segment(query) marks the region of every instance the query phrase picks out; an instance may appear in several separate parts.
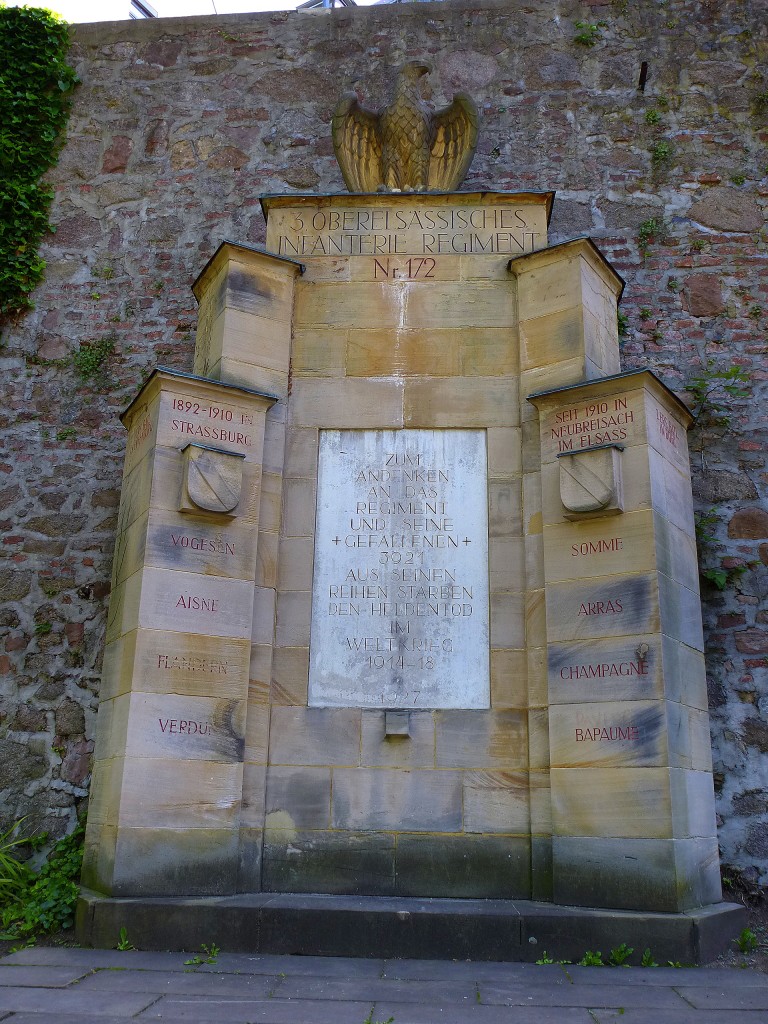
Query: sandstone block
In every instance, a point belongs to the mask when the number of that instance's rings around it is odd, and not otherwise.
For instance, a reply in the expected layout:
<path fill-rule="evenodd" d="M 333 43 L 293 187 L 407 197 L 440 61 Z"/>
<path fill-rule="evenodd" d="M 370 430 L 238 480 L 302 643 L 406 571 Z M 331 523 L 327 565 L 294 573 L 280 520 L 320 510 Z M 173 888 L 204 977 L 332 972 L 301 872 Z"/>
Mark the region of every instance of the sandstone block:
<path fill-rule="evenodd" d="M 519 593 L 493 592 L 490 599 L 490 644 L 492 649 L 522 649 L 525 645 L 525 594 Z"/>
<path fill-rule="evenodd" d="M 655 569 L 654 530 L 653 513 L 646 511 L 639 511 L 605 519 L 593 519 L 561 525 L 546 526 L 544 532 L 544 548 L 545 570 L 547 583 L 565 580 L 649 571 Z"/>
<path fill-rule="evenodd" d="M 318 457 L 319 433 L 317 428 L 307 428 L 289 427 L 286 434 L 286 446 L 284 466 L 284 472 L 286 476 L 312 479 L 316 477 Z"/>
<path fill-rule="evenodd" d="M 545 706 L 548 702 L 547 669 L 546 665 L 547 655 L 547 648 L 543 645 L 529 645 L 527 649 L 527 663 L 528 699 L 530 707 Z"/>
<path fill-rule="evenodd" d="M 543 646 L 546 642 L 546 624 L 545 593 L 543 589 L 527 590 L 525 597 L 525 630 L 526 642 L 535 647 Z"/>
<path fill-rule="evenodd" d="M 748 232 L 759 231 L 764 223 L 764 218 L 753 196 L 725 187 L 715 187 L 707 190 L 702 198 L 692 204 L 689 210 L 690 219 L 711 228 L 729 232 Z"/>
<path fill-rule="evenodd" d="M 489 538 L 489 578 L 491 593 L 495 594 L 502 591 L 516 591 L 523 585 L 525 566 L 525 551 L 523 538 L 515 536 L 497 536 Z"/>
<path fill-rule="evenodd" d="M 324 829 L 330 828 L 331 794 L 331 770 L 321 768 L 285 768 L 273 767 L 268 769 L 267 776 L 266 815 L 265 824 L 267 828 Z"/>
<path fill-rule="evenodd" d="M 708 708 L 706 673 L 703 654 L 696 650 L 668 636 L 662 636 L 662 652 L 664 668 L 664 678 L 667 690 L 666 695 L 669 700 L 704 711 Z"/>
<path fill-rule="evenodd" d="M 607 700 L 599 703 L 587 703 L 552 706 L 549 713 L 551 761 L 552 768 L 582 768 L 664 766 L 668 764 L 667 727 L 664 704 L 660 701 L 636 700 L 623 702 Z"/>
<path fill-rule="evenodd" d="M 658 574 L 659 604 L 662 631 L 672 638 L 680 641 L 694 650 L 703 651 L 703 632 L 701 620 L 701 605 L 698 590 L 694 592 L 676 581 L 671 580 L 663 574 Z"/>
<path fill-rule="evenodd" d="M 125 749 L 126 756 L 134 758 L 178 758 L 187 760 L 226 761 L 241 761 L 243 757 L 246 717 L 246 701 L 201 697 L 182 697 L 175 694 L 132 693 L 129 698 L 118 698 L 128 716 Z"/>
<path fill-rule="evenodd" d="M 240 823 L 241 829 L 241 838 L 243 829 L 263 829 L 265 816 L 266 776 L 267 770 L 266 766 L 246 762 L 243 766 L 242 798 Z M 257 891 L 260 886 L 256 884 L 255 888 Z"/>
<path fill-rule="evenodd" d="M 615 446 L 574 453 L 566 452 L 562 453 L 559 460 L 559 495 L 564 510 L 563 514 L 566 519 L 575 521 L 588 517 L 602 517 L 622 512 L 624 508 L 624 492 L 621 453 Z"/>
<path fill-rule="evenodd" d="M 256 692 L 262 693 L 259 703 L 269 703 L 269 681 L 271 676 L 273 655 L 273 649 L 271 644 L 251 644 L 250 649 L 249 680 L 249 689 L 255 683 L 259 688 Z"/>
<path fill-rule="evenodd" d="M 654 508 L 664 516 L 671 524 L 691 537 L 695 537 L 695 526 L 691 490 L 691 479 L 689 473 L 681 471 L 677 465 L 662 457 L 652 448 L 648 448 L 650 479 Z"/>
<path fill-rule="evenodd" d="M 522 531 L 522 511 L 521 507 L 522 497 L 521 480 L 510 481 L 490 482 L 488 486 L 489 516 L 488 528 L 490 538 L 504 537 L 509 538 L 519 538 Z"/>
<path fill-rule="evenodd" d="M 439 768 L 520 769 L 527 767 L 528 753 L 527 721 L 525 713 L 517 710 L 495 711 L 460 711 L 447 710 L 435 712 L 436 744 L 436 763 Z"/>
<path fill-rule="evenodd" d="M 346 374 L 351 377 L 363 376 L 418 375 L 429 375 L 443 377 L 456 376 L 459 372 L 459 356 L 460 334 L 455 330 L 443 329 L 425 330 L 397 330 L 394 335 L 392 330 L 350 330 L 346 362 Z"/>
<path fill-rule="evenodd" d="M 465 772 L 463 785 L 464 831 L 484 833 L 529 834 L 530 826 L 528 772 L 505 772 L 491 771 L 486 772 Z"/>
<path fill-rule="evenodd" d="M 403 380 L 366 380 L 358 379 L 331 380 L 303 378 L 295 381 L 292 394 L 291 426 L 338 428 L 399 428 L 403 426 Z"/>
<path fill-rule="evenodd" d="M 528 723 L 528 755 L 530 769 L 543 770 L 548 769 L 551 762 L 549 726 L 550 709 L 546 707 L 534 707 L 529 710 L 527 715 Z"/>
<path fill-rule="evenodd" d="M 672 580 L 676 581 L 695 593 L 698 589 L 698 562 L 696 554 L 696 542 L 692 530 L 689 532 L 681 529 L 664 516 L 654 516 L 653 527 L 656 549 L 656 566 L 659 572 L 663 572 Z"/>
<path fill-rule="evenodd" d="M 396 883 L 398 895 L 428 897 L 449 895 L 454 898 L 477 898 L 530 899 L 531 862 L 530 857 L 531 843 L 529 837 L 489 835 L 413 835 L 398 835 L 396 861 Z"/>
<path fill-rule="evenodd" d="M 717 834 L 713 785 L 711 770 L 701 770 L 671 769 L 670 780 L 675 831 L 676 838 L 702 838 L 713 839 Z"/>
<path fill-rule="evenodd" d="M 488 469 L 489 479 L 504 479 L 519 475 L 522 471 L 522 427 L 501 427 L 487 429 L 488 463 Z"/>
<path fill-rule="evenodd" d="M 641 574 L 608 576 L 549 584 L 546 589 L 547 628 L 550 642 L 584 640 L 601 637 L 656 633 L 661 629 L 655 575 Z"/>
<path fill-rule="evenodd" d="M 211 344 L 209 359 L 210 367 L 214 366 L 221 360 L 239 362 L 288 373 L 291 348 L 291 329 L 290 312 L 286 317 L 284 308 L 274 309 L 274 315 L 248 312 L 226 308 L 219 314 L 212 326 L 212 341 L 220 334 L 220 348 L 217 353 Z"/>
<path fill-rule="evenodd" d="M 316 480 L 312 479 L 293 477 L 286 477 L 283 484 L 283 508 L 282 531 L 283 538 L 298 538 L 303 537 L 311 540 L 314 534 L 315 524 Z M 283 541 L 283 547 L 289 542 Z"/>
<path fill-rule="evenodd" d="M 460 256 L 447 254 L 434 258 L 426 257 L 406 258 L 382 255 L 367 259 L 349 259 L 349 279 L 353 281 L 375 281 L 385 283 L 393 289 L 407 287 L 411 282 L 422 283 L 430 283 L 434 281 L 460 281 Z"/>
<path fill-rule="evenodd" d="M 277 602 L 275 637 L 275 642 L 278 647 L 301 647 L 309 645 L 312 605 L 312 597 L 311 592 L 287 591 L 278 593 Z"/>
<path fill-rule="evenodd" d="M 267 532 L 259 531 L 258 540 L 256 550 L 255 582 L 258 587 L 276 588 L 278 579 L 278 562 L 279 536 L 277 532 Z"/>
<path fill-rule="evenodd" d="M 710 317 L 715 316 L 722 312 L 725 308 L 719 275 L 714 274 L 691 274 L 685 280 L 683 295 L 689 311 L 693 316 L 702 317 Z"/>
<path fill-rule="evenodd" d="M 491 705 L 494 710 L 501 710 L 526 707 L 528 695 L 527 688 L 527 658 L 525 650 L 492 650 L 490 658 L 491 670 Z"/>
<path fill-rule="evenodd" d="M 664 698 L 663 663 L 661 653 L 661 637 L 653 634 L 638 634 L 620 638 L 601 640 L 592 639 L 566 643 L 550 643 L 548 650 L 549 699 L 552 704 L 580 705 L 593 701 L 645 701 Z M 581 749 L 594 749 L 591 743 Z"/>
<path fill-rule="evenodd" d="M 137 572 L 112 589 L 107 617 L 105 642 L 108 644 L 118 639 L 124 634 L 133 631 L 139 624 L 139 609 L 142 591 L 142 572 Z"/>
<path fill-rule="evenodd" d="M 124 757 L 111 757 L 94 760 L 91 782 L 91 794 L 89 799 L 88 822 L 88 830 L 105 825 L 116 825 L 119 817 Z"/>
<path fill-rule="evenodd" d="M 645 393 L 639 389 L 633 389 L 619 394 L 603 395 L 604 385 L 579 388 L 578 393 L 570 399 L 567 392 L 537 400 L 541 411 L 541 455 L 543 463 L 554 461 L 559 454 L 574 452 L 599 445 L 615 443 L 625 447 L 647 443 L 645 432 L 646 422 Z"/>
<path fill-rule="evenodd" d="M 131 828 L 118 828 L 115 839 L 114 866 L 109 887 L 114 895 L 167 896 L 182 892 L 188 895 L 226 895 L 235 893 L 239 866 L 238 830 L 230 828 Z"/>
<path fill-rule="evenodd" d="M 253 609 L 250 638 L 252 643 L 259 644 L 272 645 L 274 638 L 276 595 L 274 590 L 256 587 L 253 593 Z"/>
<path fill-rule="evenodd" d="M 263 367 L 257 364 L 224 356 L 210 368 L 209 373 L 212 378 L 224 383 L 258 391 L 270 395 L 273 400 L 286 400 L 288 394 L 289 376 L 287 371 Z"/>
<path fill-rule="evenodd" d="M 718 859 L 711 840 L 702 842 L 695 840 L 559 837 L 553 837 L 554 895 L 555 901 L 580 906 L 604 906 L 626 909 L 634 908 L 639 902 L 650 910 L 662 912 L 679 912 L 718 899 L 713 893 L 719 890 L 719 869 L 716 884 L 713 875 L 713 865 Z"/>
<path fill-rule="evenodd" d="M 360 728 L 361 713 L 359 709 L 314 708 L 285 706 L 275 706 L 272 710 L 272 725 L 270 737 L 270 765 L 358 765 L 360 757 Z"/>
<path fill-rule="evenodd" d="M 535 309 L 529 310 L 533 314 L 530 318 L 520 319 L 519 328 L 521 369 L 528 370 L 571 359 L 584 360 L 584 310 L 580 304 L 540 315 L 535 315 Z"/>
<path fill-rule="evenodd" d="M 555 363 L 542 367 L 536 367 L 529 369 L 521 369 L 520 376 L 520 393 L 525 396 L 556 387 L 568 387 L 582 382 L 586 375 L 586 362 L 584 355 L 560 360 Z M 529 415 L 533 415 L 532 411 L 522 410 L 523 421 Z"/>
<path fill-rule="evenodd" d="M 190 443 L 212 445 L 219 449 L 243 455 L 247 461 L 261 463 L 264 429 L 262 412 L 272 401 L 245 395 L 236 388 L 221 389 L 211 384 L 200 384 L 196 387 L 190 386 L 191 378 L 173 378 L 171 383 L 161 393 L 158 413 L 157 444 L 164 447 L 181 448 Z M 256 381 L 248 380 L 243 386 L 258 387 Z"/>
<path fill-rule="evenodd" d="M 550 775 L 548 770 L 542 771 L 530 771 L 529 776 L 530 824 L 532 836 L 542 835 L 552 837 L 552 817 Z"/>
<path fill-rule="evenodd" d="M 147 567 L 138 575 L 142 575 L 141 598 L 138 620 L 140 625 L 154 629 L 167 629 L 204 635 L 250 639 L 252 622 L 253 586 L 249 580 L 227 579 L 193 573 Z M 135 576 L 124 585 L 128 588 Z"/>
<path fill-rule="evenodd" d="M 435 726 L 433 714 L 428 711 L 416 711 L 406 712 L 408 731 L 407 735 L 386 735 L 385 728 L 386 711 L 364 710 L 362 711 L 361 758 L 361 765 L 369 767 L 427 767 L 431 768 L 435 766 Z"/>
<path fill-rule="evenodd" d="M 353 769 L 336 768 L 333 774 L 332 819 L 334 828 L 371 831 L 454 832 L 461 830 L 461 773 L 429 770 Z"/>
<path fill-rule="evenodd" d="M 554 833 L 559 836 L 603 837 L 646 839 L 673 838 L 674 822 L 671 800 L 669 769 L 662 767 L 611 767 L 552 768 L 551 781 Z"/>
<path fill-rule="evenodd" d="M 287 413 L 285 402 L 278 402 L 267 411 L 265 418 L 265 426 L 263 460 L 262 464 L 264 473 L 282 474 L 285 452 L 286 419 Z"/>
<path fill-rule="evenodd" d="M 258 523 L 261 530 L 265 532 L 276 533 L 280 530 L 282 507 L 282 475 L 274 472 L 263 472 L 260 479 L 259 518 Z"/>
<path fill-rule="evenodd" d="M 407 380 L 404 384 L 404 425 L 409 427 L 442 428 L 478 427 L 513 427 L 519 425 L 520 419 L 517 382 L 513 379 L 500 378 L 472 377 L 471 379 L 437 378 L 430 380 Z"/>
<path fill-rule="evenodd" d="M 310 591 L 312 586 L 314 541 L 314 537 L 291 537 L 283 540 L 280 546 L 278 585 L 280 591 Z"/>
<path fill-rule="evenodd" d="M 483 330 L 467 328 L 460 332 L 459 354 L 460 372 L 465 376 L 492 376 L 515 375 L 519 368 L 519 346 L 513 328 L 487 328 Z"/>
<path fill-rule="evenodd" d="M 730 520 L 728 526 L 728 537 L 736 539 L 745 539 L 749 540 L 760 539 L 768 537 L 768 510 L 757 507 L 736 510 Z"/>
<path fill-rule="evenodd" d="M 594 313 L 585 308 L 584 313 L 584 341 L 585 363 L 592 370 L 584 375 L 589 379 L 616 374 L 621 371 L 618 335 L 618 323 L 615 297 L 611 297 L 602 308 L 602 312 Z"/>
<path fill-rule="evenodd" d="M 685 410 L 667 400 L 663 403 L 647 390 L 645 396 L 645 419 L 648 441 L 663 457 L 674 465 L 685 476 L 690 476 L 690 469 L 686 434 L 690 418 Z"/>
<path fill-rule="evenodd" d="M 177 759 L 173 758 L 141 758 L 125 758 L 119 813 L 119 828 L 224 829 L 235 827 L 239 818 L 243 780 L 242 764 Z M 158 778 L 162 778 L 162 786 L 157 785 Z"/>
<path fill-rule="evenodd" d="M 154 465 L 151 475 L 151 503 L 152 509 L 161 509 L 178 513 L 182 490 L 183 462 L 181 451 L 159 447 L 154 449 L 152 457 Z M 262 466 L 244 460 L 242 471 L 242 483 L 239 503 L 232 509 L 231 515 L 239 525 L 247 523 L 257 525 L 260 521 Z M 121 504 L 121 517 L 124 500 Z"/>
<path fill-rule="evenodd" d="M 144 564 L 223 578 L 253 579 L 256 562 L 256 546 L 253 525 L 234 522 L 212 522 L 201 516 L 179 513 L 175 515 L 153 510 L 147 525 L 146 550 L 143 554 Z"/>
<path fill-rule="evenodd" d="M 267 828 L 264 833 L 263 884 L 266 891 L 395 895 L 395 835 L 373 832 L 301 831 L 291 828 Z"/>
<path fill-rule="evenodd" d="M 268 705 L 259 699 L 254 700 L 252 695 L 249 701 L 246 717 L 245 738 L 243 753 L 243 759 L 247 762 L 264 765 L 268 762 L 268 758 L 270 723 L 270 717 Z M 260 699 L 264 690 L 259 685 L 257 696 Z M 249 687 L 251 694 L 254 687 Z"/>
<path fill-rule="evenodd" d="M 307 705 L 309 662 L 309 647 L 275 647 L 272 666 L 272 683 L 271 694 L 273 703 L 280 705 Z"/>

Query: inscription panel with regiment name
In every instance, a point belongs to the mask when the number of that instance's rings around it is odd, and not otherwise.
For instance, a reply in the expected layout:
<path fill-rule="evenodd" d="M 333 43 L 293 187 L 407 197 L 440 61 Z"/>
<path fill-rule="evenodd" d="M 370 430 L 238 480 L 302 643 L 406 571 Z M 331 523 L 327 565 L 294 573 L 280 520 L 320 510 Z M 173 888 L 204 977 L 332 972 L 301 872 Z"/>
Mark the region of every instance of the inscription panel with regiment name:
<path fill-rule="evenodd" d="M 485 432 L 479 430 L 321 431 L 318 488 L 309 687 L 309 704 L 315 706 L 442 708 L 489 708 L 489 661 L 487 467 Z"/>
<path fill-rule="evenodd" d="M 459 255 L 520 255 L 541 246 L 546 241 L 546 210 L 543 204 L 483 206 L 444 204 L 436 201 L 434 205 L 408 209 L 380 206 L 361 209 L 357 207 L 302 207 L 272 210 L 269 217 L 268 244 L 279 255 L 291 258 L 368 256 L 385 257 Z"/>

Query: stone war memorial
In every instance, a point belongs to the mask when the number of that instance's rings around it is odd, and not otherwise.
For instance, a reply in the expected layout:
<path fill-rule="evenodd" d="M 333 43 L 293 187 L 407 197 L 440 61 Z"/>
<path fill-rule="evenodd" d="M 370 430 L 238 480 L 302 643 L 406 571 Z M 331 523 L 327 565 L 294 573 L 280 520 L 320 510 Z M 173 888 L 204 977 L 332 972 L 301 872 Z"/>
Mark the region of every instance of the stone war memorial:
<path fill-rule="evenodd" d="M 475 103 L 462 92 L 440 111 L 420 99 L 428 65 L 413 59 L 400 68 L 390 104 L 375 112 L 351 94 L 340 99 L 329 129 L 348 192 L 265 195 L 266 245 L 224 241 L 193 284 L 199 315 L 192 373 L 157 367 L 121 416 L 127 433 L 78 924 L 81 941 L 109 946 L 122 925 L 142 948 L 187 947 L 214 939 L 228 950 L 535 960 L 544 948 L 568 956 L 625 942 L 677 960 L 697 961 L 721 949 L 743 925 L 742 908 L 722 902 L 687 435 L 690 411 L 649 368 L 622 372 L 616 323 L 623 280 L 588 236 L 548 245 L 552 191 L 459 191 L 482 130 Z"/>

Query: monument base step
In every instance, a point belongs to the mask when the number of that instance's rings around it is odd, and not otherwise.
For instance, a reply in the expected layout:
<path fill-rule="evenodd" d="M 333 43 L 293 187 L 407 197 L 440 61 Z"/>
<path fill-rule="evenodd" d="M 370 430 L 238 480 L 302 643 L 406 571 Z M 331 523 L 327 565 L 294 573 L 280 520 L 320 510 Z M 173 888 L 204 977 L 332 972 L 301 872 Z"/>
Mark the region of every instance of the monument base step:
<path fill-rule="evenodd" d="M 720 903 L 677 914 L 575 907 L 520 900 L 445 899 L 259 893 L 222 897 L 111 898 L 83 889 L 77 908 L 76 930 L 80 944 L 114 949 L 122 927 L 137 948 L 147 950 L 198 950 L 202 943 L 214 943 L 226 952 L 238 952 L 379 958 L 405 958 L 535 962 L 546 954 L 553 959 L 579 961 L 587 950 L 601 950 L 606 959 L 610 950 L 624 944 L 634 947 L 633 964 L 647 947 L 659 963 L 701 964 L 723 952 L 747 923 L 746 911 L 740 904 Z"/>

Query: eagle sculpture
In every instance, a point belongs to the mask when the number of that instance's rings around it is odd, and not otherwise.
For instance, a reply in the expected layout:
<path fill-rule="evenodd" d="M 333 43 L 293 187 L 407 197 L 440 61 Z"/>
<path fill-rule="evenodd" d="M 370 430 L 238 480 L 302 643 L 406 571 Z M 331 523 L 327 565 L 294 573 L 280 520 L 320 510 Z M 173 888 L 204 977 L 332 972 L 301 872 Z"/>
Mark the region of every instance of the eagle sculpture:
<path fill-rule="evenodd" d="M 397 192 L 454 191 L 465 177 L 473 158 L 477 142 L 479 118 L 476 105 L 466 93 L 456 93 L 452 103 L 434 113 L 421 98 L 419 81 L 433 70 L 429 64 L 419 61 L 408 61 L 399 70 L 392 103 L 380 112 L 368 110 L 359 103 L 355 93 L 346 93 L 338 103 L 332 119 L 332 134 L 335 153 L 349 192 Z"/>

